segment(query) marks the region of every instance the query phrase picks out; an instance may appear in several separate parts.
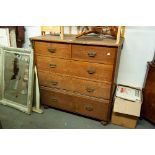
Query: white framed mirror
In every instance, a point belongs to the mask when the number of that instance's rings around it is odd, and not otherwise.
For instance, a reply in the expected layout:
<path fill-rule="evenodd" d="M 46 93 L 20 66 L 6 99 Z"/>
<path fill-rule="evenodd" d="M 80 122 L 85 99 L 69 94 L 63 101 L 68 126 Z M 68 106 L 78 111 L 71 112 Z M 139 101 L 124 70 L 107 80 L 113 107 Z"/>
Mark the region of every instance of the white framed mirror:
<path fill-rule="evenodd" d="M 8 47 L 1 47 L 0 45 L 0 79 L 0 103 L 10 106 L 27 113 L 30 114 L 32 109 L 33 90 L 34 66 L 33 68 L 34 62 L 33 57 L 33 53 L 32 49 L 27 49 Z"/>

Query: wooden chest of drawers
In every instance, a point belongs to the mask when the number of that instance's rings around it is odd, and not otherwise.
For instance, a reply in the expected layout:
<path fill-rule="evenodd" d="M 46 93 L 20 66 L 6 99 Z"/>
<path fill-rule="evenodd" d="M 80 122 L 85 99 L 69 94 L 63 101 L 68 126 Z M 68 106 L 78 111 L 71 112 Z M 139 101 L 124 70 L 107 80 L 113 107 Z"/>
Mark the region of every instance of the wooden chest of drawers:
<path fill-rule="evenodd" d="M 75 39 L 75 36 L 66 36 L 63 41 L 57 36 L 52 36 L 48 35 L 44 36 L 31 38 L 32 43 L 35 53 L 35 62 L 37 66 L 39 79 L 39 83 L 41 92 L 41 103 L 45 105 L 75 113 L 90 117 L 108 122 L 110 118 L 110 115 L 112 107 L 112 100 L 113 92 L 115 88 L 115 81 L 117 77 L 118 64 L 120 55 L 121 48 L 123 43 L 123 38 L 117 46 L 114 40 L 108 39 L 103 40 L 105 41 L 97 40 L 94 38 L 89 37 L 86 39 Z"/>
<path fill-rule="evenodd" d="M 149 62 L 148 62 L 146 75 L 144 84 L 143 93 L 143 101 L 141 111 L 141 116 L 145 118 L 155 124 L 155 55 L 154 53 L 154 57 L 153 61 Z"/>

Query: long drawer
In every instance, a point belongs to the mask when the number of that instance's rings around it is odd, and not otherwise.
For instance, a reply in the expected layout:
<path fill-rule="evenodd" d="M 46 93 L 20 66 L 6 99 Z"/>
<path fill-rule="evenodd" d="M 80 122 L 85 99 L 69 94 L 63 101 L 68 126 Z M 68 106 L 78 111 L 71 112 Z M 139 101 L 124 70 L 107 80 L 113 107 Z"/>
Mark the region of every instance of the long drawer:
<path fill-rule="evenodd" d="M 54 43 L 42 42 L 36 41 L 35 43 L 35 47 L 34 45 L 36 53 L 40 55 L 44 55 L 52 57 L 67 58 L 71 58 L 71 46 L 70 44 Z"/>
<path fill-rule="evenodd" d="M 41 86 L 43 86 L 60 89 L 62 90 L 62 89 L 70 91 L 75 92 L 86 95 L 93 97 L 103 98 L 106 99 L 110 99 L 110 96 L 111 84 L 102 82 L 96 82 L 88 80 L 84 80 L 79 78 L 75 78 L 70 76 L 66 76 L 53 73 L 52 73 L 48 75 L 48 72 L 44 71 L 40 71 L 38 72 L 39 78 L 39 82 Z"/>
<path fill-rule="evenodd" d="M 88 79 L 92 79 L 97 80 L 110 82 L 112 81 L 113 65 L 108 65 L 95 63 L 83 62 L 71 60 L 68 60 L 62 59 L 37 56 L 36 58 L 37 64 L 38 69 L 40 70 L 49 71 L 53 73 L 57 73 L 69 75 L 86 78 Z"/>
<path fill-rule="evenodd" d="M 116 48 L 106 47 L 91 46 L 81 45 L 72 45 L 72 57 L 73 59 L 84 60 L 92 62 L 95 62 L 107 64 L 111 64 L 113 65 L 115 60 Z"/>
<path fill-rule="evenodd" d="M 42 87 L 41 90 L 41 100 L 42 104 L 50 106 L 56 108 L 61 109 L 75 113 L 81 114 L 87 116 L 101 120 L 107 121 L 108 117 L 107 119 L 108 110 L 109 100 L 105 100 L 101 102 L 102 101 L 93 100 L 79 96 L 74 96 L 74 95 L 59 91 L 54 91 L 51 89 Z"/>

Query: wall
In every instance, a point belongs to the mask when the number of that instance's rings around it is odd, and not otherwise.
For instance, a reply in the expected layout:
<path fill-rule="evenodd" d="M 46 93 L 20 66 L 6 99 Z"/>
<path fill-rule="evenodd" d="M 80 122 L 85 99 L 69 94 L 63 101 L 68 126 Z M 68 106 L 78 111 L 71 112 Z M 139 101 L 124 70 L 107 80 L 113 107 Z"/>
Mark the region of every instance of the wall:
<path fill-rule="evenodd" d="M 119 69 L 118 79 L 117 82 L 121 84 L 124 84 L 137 87 L 141 87 L 142 88 L 147 66 L 147 61 L 151 61 L 153 58 L 154 53 L 155 49 L 155 27 L 127 27 L 126 29 L 124 46 L 122 51 Z"/>
<path fill-rule="evenodd" d="M 23 46 L 25 47 L 23 48 L 29 48 L 30 43 L 29 39 L 30 37 L 39 36 L 41 35 L 41 28 L 38 26 L 29 26 L 25 27 L 25 42 Z"/>
<path fill-rule="evenodd" d="M 125 38 L 125 40 L 121 56 L 119 70 L 118 76 L 117 83 L 122 84 L 138 87 L 142 88 L 147 66 L 147 61 L 151 61 L 153 57 L 155 49 L 155 27 L 138 27 L 132 26 L 134 27 L 126 27 Z M 29 47 L 29 37 L 36 36 L 40 35 L 40 27 L 26 27 L 26 34 L 25 38 L 26 42 L 25 41 L 24 47 Z M 74 27 L 73 32 L 76 32 Z M 66 33 L 67 29 L 65 29 Z"/>

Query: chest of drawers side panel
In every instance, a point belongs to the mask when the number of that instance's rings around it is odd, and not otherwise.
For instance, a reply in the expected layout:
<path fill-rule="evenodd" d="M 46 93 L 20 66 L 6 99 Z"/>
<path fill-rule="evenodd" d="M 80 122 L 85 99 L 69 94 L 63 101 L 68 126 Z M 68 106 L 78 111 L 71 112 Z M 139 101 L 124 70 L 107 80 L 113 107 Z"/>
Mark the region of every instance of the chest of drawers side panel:
<path fill-rule="evenodd" d="M 117 47 L 116 50 L 114 62 L 114 67 L 112 77 L 112 81 L 111 88 L 110 97 L 109 108 L 108 108 L 109 110 L 107 114 L 108 116 L 109 121 L 111 118 L 110 118 L 112 113 L 113 103 L 115 102 L 113 102 L 115 90 L 116 89 L 117 81 L 118 72 L 120 60 L 121 52 L 123 45 L 123 40 L 120 45 L 120 46 Z"/>

